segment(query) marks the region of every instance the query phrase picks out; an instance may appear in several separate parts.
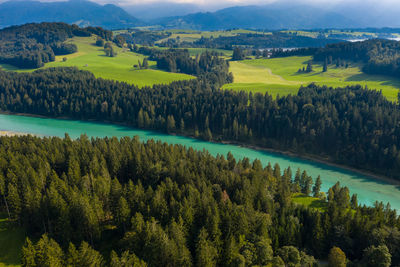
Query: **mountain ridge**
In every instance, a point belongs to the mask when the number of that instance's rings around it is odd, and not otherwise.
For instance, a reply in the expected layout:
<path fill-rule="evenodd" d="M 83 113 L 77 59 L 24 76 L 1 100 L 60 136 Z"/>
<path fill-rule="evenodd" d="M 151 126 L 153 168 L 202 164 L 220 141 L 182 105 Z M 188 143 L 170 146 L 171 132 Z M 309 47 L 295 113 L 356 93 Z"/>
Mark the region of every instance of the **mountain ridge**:
<path fill-rule="evenodd" d="M 199 30 L 219 30 L 231 28 L 243 28 L 266 29 L 274 30 L 283 29 L 292 29 L 331 28 L 348 28 L 361 26 L 360 24 L 338 13 L 321 9 L 315 7 L 300 5 L 289 7 L 274 5 L 259 6 L 251 5 L 249 6 L 238 6 L 225 8 L 214 12 L 199 12 L 183 16 L 170 17 L 164 18 L 154 21 L 155 24 L 159 24 L 167 28 L 189 28 Z"/>
<path fill-rule="evenodd" d="M 112 4 L 100 5 L 90 1 L 84 0 L 72 0 L 60 2 L 44 2 L 23 0 L 21 1 L 8 1 L 0 4 L 0 27 L 3 28 L 9 26 L 37 22 L 58 22 L 73 23 L 79 26 L 99 26 L 112 29 L 131 27 L 142 25 L 141 21 L 127 13 L 124 9 Z"/>

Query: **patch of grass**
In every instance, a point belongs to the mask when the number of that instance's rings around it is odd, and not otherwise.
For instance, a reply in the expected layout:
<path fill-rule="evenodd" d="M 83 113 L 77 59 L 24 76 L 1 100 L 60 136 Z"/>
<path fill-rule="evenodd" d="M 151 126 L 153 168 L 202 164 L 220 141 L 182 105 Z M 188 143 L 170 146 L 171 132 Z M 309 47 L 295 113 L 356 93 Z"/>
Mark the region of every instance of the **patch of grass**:
<path fill-rule="evenodd" d="M 165 72 L 157 69 L 155 61 L 149 61 L 149 69 L 143 70 L 135 69 L 132 65 L 137 65 L 139 61 L 143 61 L 144 57 L 143 55 L 132 53 L 127 49 L 114 46 L 114 50 L 118 53 L 116 57 L 106 57 L 104 54 L 103 48 L 95 46 L 94 45 L 96 38 L 94 37 L 76 37 L 68 41 L 74 43 L 78 46 L 78 52 L 70 55 L 62 56 L 57 56 L 55 62 L 47 63 L 43 68 L 56 67 L 60 67 L 75 66 L 81 69 L 90 71 L 97 77 L 108 79 L 121 81 L 136 85 L 140 87 L 147 86 L 151 86 L 155 84 L 167 84 L 177 80 L 185 80 L 195 78 L 194 76 L 183 74 Z M 14 71 L 34 71 L 32 70 L 21 70 L 6 64 L 0 65 L 3 69 Z M 62 61 L 65 56 L 67 61 Z"/>
<path fill-rule="evenodd" d="M 323 66 L 320 64 L 313 64 L 313 72 L 309 73 L 298 73 L 298 69 L 306 66 L 311 57 L 288 57 L 284 58 L 262 59 L 247 60 L 236 62 L 231 62 L 230 69 L 234 76 L 234 84 L 225 85 L 224 88 L 237 90 L 242 89 L 248 91 L 276 94 L 277 89 L 281 88 L 285 88 L 283 85 L 287 86 L 287 89 L 282 91 L 279 95 L 285 95 L 291 93 L 296 93 L 300 85 L 307 85 L 311 83 L 333 87 L 342 87 L 359 84 L 363 86 L 367 86 L 370 89 L 382 90 L 383 95 L 392 101 L 396 101 L 400 86 L 400 79 L 388 76 L 378 75 L 370 75 L 362 73 L 360 64 L 351 63 L 348 68 L 340 67 L 338 68 L 334 65 L 330 65 L 327 72 L 322 72 Z M 250 89 L 256 85 L 255 90 Z"/>
<path fill-rule="evenodd" d="M 302 205 L 303 205 L 307 207 L 315 209 L 319 211 L 324 212 L 327 210 L 328 204 L 327 202 L 322 200 L 318 198 L 311 197 L 304 194 L 298 193 L 294 194 L 293 193 L 292 200 L 295 204 Z"/>
<path fill-rule="evenodd" d="M 9 222 L 7 216 L 3 214 L 0 214 L 0 266 L 19 266 L 21 258 L 21 249 L 25 241 L 25 234 L 23 229 L 14 225 L 12 222 Z"/>
<path fill-rule="evenodd" d="M 255 93 L 260 93 L 265 94 L 263 93 L 268 92 L 274 98 L 275 98 L 279 95 L 280 96 L 285 96 L 290 94 L 294 95 L 298 93 L 299 87 L 300 86 L 294 85 L 271 84 L 255 83 L 233 83 L 231 84 L 227 84 L 223 86 L 223 89 L 237 91 L 243 91 Z"/>
<path fill-rule="evenodd" d="M 218 53 L 222 53 L 225 57 L 231 57 L 233 53 L 233 51 L 231 50 L 216 49 L 200 48 L 187 48 L 191 56 L 195 56 L 200 54 L 206 51 L 213 51 Z"/>

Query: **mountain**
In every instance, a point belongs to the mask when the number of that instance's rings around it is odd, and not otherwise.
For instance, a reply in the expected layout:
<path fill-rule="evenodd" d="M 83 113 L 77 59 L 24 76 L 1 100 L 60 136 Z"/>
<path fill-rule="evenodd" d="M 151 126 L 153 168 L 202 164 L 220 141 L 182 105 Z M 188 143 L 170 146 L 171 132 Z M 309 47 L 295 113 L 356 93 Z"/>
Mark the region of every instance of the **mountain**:
<path fill-rule="evenodd" d="M 360 22 L 364 27 L 374 27 L 378 28 L 383 27 L 400 27 L 400 20 L 398 19 L 398 15 L 400 12 L 400 5 L 396 4 L 389 4 L 384 1 L 366 1 L 361 5 L 355 1 L 346 2 L 340 3 L 333 7 L 332 8 L 341 14 L 345 16 L 350 17 L 355 20 Z"/>
<path fill-rule="evenodd" d="M 142 20 L 149 21 L 165 17 L 182 16 L 190 14 L 204 11 L 202 7 L 192 4 L 172 3 L 160 2 L 150 3 L 137 4 L 130 6 L 124 6 L 123 8 L 130 14 L 137 18 Z"/>
<path fill-rule="evenodd" d="M 32 22 L 60 22 L 73 23 L 83 27 L 84 26 L 99 26 L 110 29 L 130 27 L 136 26 L 141 24 L 139 20 L 127 13 L 126 11 L 119 7 L 111 4 L 101 5 L 85 0 L 69 0 L 71 1 L 59 2 L 20 1 L 10 1 L 0 4 L 0 27 L 4 27 L 13 25 L 17 25 Z"/>
<path fill-rule="evenodd" d="M 222 9 L 215 12 L 200 12 L 178 17 L 171 17 L 160 19 L 156 23 L 168 28 L 188 28 L 200 30 L 214 30 L 236 28 L 275 29 L 299 29 L 322 28 L 341 28 L 360 27 L 361 25 L 355 21 L 339 13 L 327 10 L 321 8 L 304 5 L 288 5 L 273 4 L 265 6 L 239 6 Z"/>

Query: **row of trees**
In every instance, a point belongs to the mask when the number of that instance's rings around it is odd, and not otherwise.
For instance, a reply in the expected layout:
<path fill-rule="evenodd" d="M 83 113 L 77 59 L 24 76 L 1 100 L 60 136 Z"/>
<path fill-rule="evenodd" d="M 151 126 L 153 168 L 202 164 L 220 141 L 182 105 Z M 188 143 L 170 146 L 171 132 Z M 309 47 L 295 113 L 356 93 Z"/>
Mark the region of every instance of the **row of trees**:
<path fill-rule="evenodd" d="M 330 248 L 337 247 L 357 266 L 389 266 L 391 262 L 395 265 L 400 263 L 400 221 L 395 211 L 377 202 L 374 207 L 359 206 L 355 201 L 350 201 L 349 190 L 337 184 L 329 190 L 325 212 L 294 204 L 291 199 L 293 193 L 310 193 L 309 188 L 314 188 L 314 194 L 319 195 L 320 182 L 313 183 L 313 179 L 299 169 L 294 175 L 290 168 L 283 170 L 277 164 L 273 167 L 269 164 L 265 166 L 258 160 L 251 162 L 247 158 L 237 161 L 232 155 L 212 157 L 208 152 L 200 152 L 180 146 L 151 141 L 142 144 L 138 138 L 121 138 L 89 139 L 85 136 L 72 141 L 67 135 L 64 139 L 24 136 L 20 137 L 0 137 L 0 179 L 1 209 L 9 211 L 11 217 L 24 227 L 32 240 L 46 233 L 37 243 L 27 241 L 22 253 L 24 266 L 54 266 L 75 265 L 86 266 L 89 261 L 94 265 L 129 266 L 133 264 L 155 266 L 229 266 L 234 265 L 317 266 L 314 257 L 323 258 L 331 254 L 332 261 L 343 257 L 336 257 Z M 378 265 L 374 265 L 380 258 L 386 258 Z"/>
<path fill-rule="evenodd" d="M 221 85 L 227 82 L 232 82 L 233 78 L 231 74 L 229 74 L 229 63 L 221 57 L 218 53 L 211 51 L 206 51 L 192 59 L 192 57 L 187 49 L 173 49 L 163 50 L 154 48 L 133 46 L 131 44 L 129 47 L 131 51 L 149 56 L 149 59 L 157 62 L 157 68 L 171 72 L 177 72 L 189 74 L 197 76 L 207 73 L 221 74 L 226 76 L 227 81 L 221 84 Z"/>
<path fill-rule="evenodd" d="M 170 38 L 163 42 L 158 44 L 159 46 L 172 47 L 176 48 L 181 47 L 191 47 L 214 48 L 232 50 L 237 46 L 241 46 L 250 47 L 258 49 L 269 48 L 307 47 L 323 47 L 328 44 L 340 42 L 341 40 L 336 39 L 318 38 L 314 38 L 302 36 L 296 36 L 281 32 L 274 32 L 271 34 L 245 33 L 240 33 L 233 36 L 220 36 L 215 38 L 213 37 L 208 38 L 202 37 L 198 40 L 191 42 L 179 41 L 179 40 Z"/>
<path fill-rule="evenodd" d="M 55 60 L 55 55 L 64 55 L 76 52 L 77 48 L 75 44 L 65 43 L 66 39 L 76 36 L 89 36 L 92 34 L 96 34 L 107 40 L 112 38 L 112 32 L 96 27 L 79 28 L 78 26 L 64 23 L 41 23 L 39 24 L 33 23 L 20 26 L 14 26 L 0 30 L 0 62 L 10 64 L 22 68 L 37 68 L 42 67 L 45 63 L 50 62 Z"/>
<path fill-rule="evenodd" d="M 137 30 L 137 29 L 126 33 L 122 33 L 119 35 L 123 36 L 128 44 L 138 44 L 144 46 L 154 46 L 157 41 L 167 38 L 171 36 L 171 33 L 167 33 L 162 31 L 159 32 L 155 31 L 147 31 Z"/>

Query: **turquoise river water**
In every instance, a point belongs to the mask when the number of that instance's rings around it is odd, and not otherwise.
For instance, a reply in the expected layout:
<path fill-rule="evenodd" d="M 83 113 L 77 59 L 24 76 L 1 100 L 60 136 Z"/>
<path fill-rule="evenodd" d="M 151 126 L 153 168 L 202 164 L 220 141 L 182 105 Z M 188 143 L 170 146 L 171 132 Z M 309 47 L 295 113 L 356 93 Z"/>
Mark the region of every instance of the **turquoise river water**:
<path fill-rule="evenodd" d="M 315 179 L 320 174 L 323 181 L 322 188 L 325 191 L 338 181 L 343 185 L 348 186 L 352 195 L 355 192 L 358 196 L 359 203 L 364 204 L 371 205 L 377 200 L 385 203 L 389 202 L 393 208 L 400 210 L 400 187 L 386 182 L 377 180 L 359 173 L 323 164 L 270 152 L 241 147 L 233 145 L 221 144 L 202 141 L 186 137 L 163 134 L 157 132 L 135 129 L 117 125 L 67 120 L 52 119 L 0 114 L 0 130 L 28 133 L 44 136 L 53 136 L 64 137 L 66 132 L 73 138 L 77 138 L 82 134 L 86 134 L 90 137 L 107 137 L 139 136 L 142 141 L 153 139 L 173 144 L 179 144 L 199 150 L 207 149 L 213 156 L 219 154 L 226 155 L 229 151 L 238 159 L 247 157 L 251 160 L 258 159 L 265 165 L 278 163 L 282 170 L 290 166 L 294 172 L 298 168 L 305 171 Z"/>

